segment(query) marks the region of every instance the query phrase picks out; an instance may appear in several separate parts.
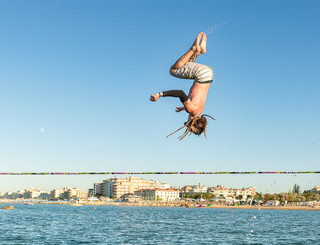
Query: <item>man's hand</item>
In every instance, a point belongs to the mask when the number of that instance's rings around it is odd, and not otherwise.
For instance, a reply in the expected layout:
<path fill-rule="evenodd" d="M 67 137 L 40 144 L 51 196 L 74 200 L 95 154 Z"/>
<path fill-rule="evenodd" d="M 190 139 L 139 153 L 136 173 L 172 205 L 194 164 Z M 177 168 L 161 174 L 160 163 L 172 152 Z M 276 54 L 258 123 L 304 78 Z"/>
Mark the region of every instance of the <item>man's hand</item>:
<path fill-rule="evenodd" d="M 182 112 L 180 111 L 185 110 L 185 107 L 183 106 L 181 107 L 176 107 L 176 110 L 174 111 L 178 112 Z"/>
<path fill-rule="evenodd" d="M 151 94 L 150 101 L 154 101 L 153 102 L 158 100 L 160 98 L 160 94 L 158 93 L 152 95 Z"/>

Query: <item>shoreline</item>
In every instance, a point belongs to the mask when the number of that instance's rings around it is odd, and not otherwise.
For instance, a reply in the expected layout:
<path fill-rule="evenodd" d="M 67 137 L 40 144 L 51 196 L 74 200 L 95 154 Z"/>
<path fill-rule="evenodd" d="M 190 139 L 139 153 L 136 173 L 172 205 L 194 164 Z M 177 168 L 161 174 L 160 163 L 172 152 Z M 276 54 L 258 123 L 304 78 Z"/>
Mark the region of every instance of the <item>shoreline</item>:
<path fill-rule="evenodd" d="M 233 206 L 221 204 L 211 204 L 208 207 L 206 203 L 202 203 L 196 204 L 194 203 L 188 204 L 188 207 L 180 205 L 185 205 L 185 203 L 159 203 L 141 202 L 143 203 L 117 202 L 108 203 L 102 202 L 81 202 L 77 203 L 69 202 L 44 202 L 38 201 L 40 202 L 33 202 L 27 201 L 23 202 L 10 200 L 12 201 L 0 201 L 0 208 L 6 206 L 11 206 L 14 204 L 37 205 L 44 205 L 48 204 L 57 205 L 82 206 L 116 206 L 139 207 L 155 207 L 159 208 L 164 207 L 189 208 L 204 208 L 209 209 L 207 208 L 220 209 L 242 209 L 273 210 L 293 210 L 316 211 L 320 211 L 320 206 L 267 206 L 245 205 Z"/>

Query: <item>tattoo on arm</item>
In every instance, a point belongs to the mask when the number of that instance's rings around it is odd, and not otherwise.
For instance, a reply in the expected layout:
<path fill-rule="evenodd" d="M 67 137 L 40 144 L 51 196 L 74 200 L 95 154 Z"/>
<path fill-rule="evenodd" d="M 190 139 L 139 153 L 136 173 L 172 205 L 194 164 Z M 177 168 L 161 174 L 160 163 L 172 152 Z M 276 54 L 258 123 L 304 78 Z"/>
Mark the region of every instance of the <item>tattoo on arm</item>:
<path fill-rule="evenodd" d="M 194 62 L 199 55 L 200 54 L 194 53 L 190 58 L 188 62 Z"/>

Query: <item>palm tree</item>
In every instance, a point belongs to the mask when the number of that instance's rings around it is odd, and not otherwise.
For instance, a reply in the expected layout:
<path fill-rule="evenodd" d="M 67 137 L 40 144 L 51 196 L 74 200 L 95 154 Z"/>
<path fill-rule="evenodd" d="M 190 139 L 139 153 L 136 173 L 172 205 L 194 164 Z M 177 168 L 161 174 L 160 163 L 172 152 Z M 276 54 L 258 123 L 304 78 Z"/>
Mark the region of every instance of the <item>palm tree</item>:
<path fill-rule="evenodd" d="M 204 194 L 203 197 L 203 198 L 208 200 L 209 199 L 212 197 L 210 193 L 208 193 L 208 192 Z"/>

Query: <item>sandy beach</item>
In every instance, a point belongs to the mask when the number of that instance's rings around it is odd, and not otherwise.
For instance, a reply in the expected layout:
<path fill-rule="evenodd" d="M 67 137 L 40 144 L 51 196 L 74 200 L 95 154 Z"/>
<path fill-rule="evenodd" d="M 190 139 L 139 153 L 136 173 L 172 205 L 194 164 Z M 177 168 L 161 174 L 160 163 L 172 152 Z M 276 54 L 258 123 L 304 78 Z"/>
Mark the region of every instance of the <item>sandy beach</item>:
<path fill-rule="evenodd" d="M 212 207 L 207 207 L 210 208 L 216 208 L 235 209 L 258 209 L 265 210 L 269 209 L 278 210 L 305 210 L 316 211 L 320 211 L 320 206 L 310 207 L 312 206 L 259 206 L 261 207 L 250 205 L 235 206 L 221 205 L 212 205 Z"/>
<path fill-rule="evenodd" d="M 65 205 L 80 206 L 84 205 L 101 206 L 123 206 L 146 207 L 159 207 L 157 208 L 166 207 L 175 207 L 186 208 L 186 202 L 81 202 L 76 205 L 72 202 L 59 202 L 55 201 L 45 202 L 41 201 L 35 202 L 24 202 L 12 200 L 8 201 L 9 200 L 0 200 L 0 208 L 4 206 L 16 204 L 20 203 L 25 204 L 42 205 L 46 204 Z M 202 203 L 198 203 L 188 202 L 188 208 L 208 208 L 231 209 L 247 209 L 270 210 L 299 210 L 316 211 L 320 211 L 320 206 L 268 206 L 264 205 L 260 206 L 256 205 L 239 205 L 235 206 L 223 204 Z"/>

